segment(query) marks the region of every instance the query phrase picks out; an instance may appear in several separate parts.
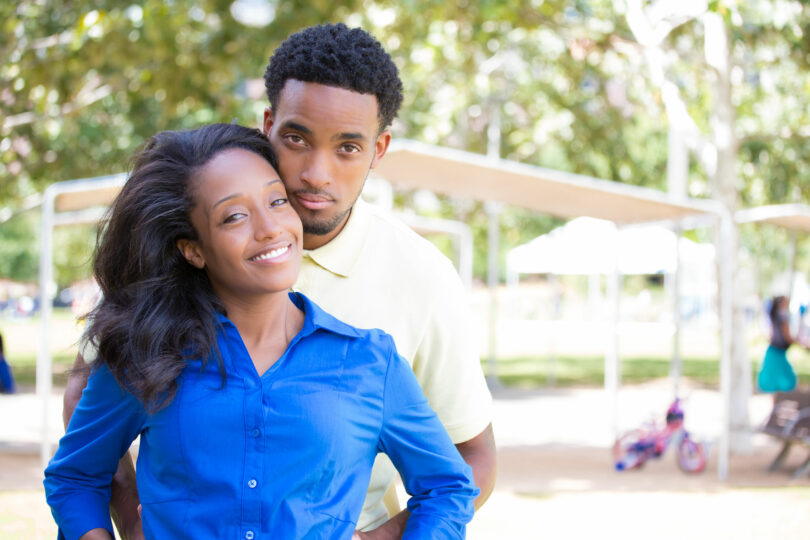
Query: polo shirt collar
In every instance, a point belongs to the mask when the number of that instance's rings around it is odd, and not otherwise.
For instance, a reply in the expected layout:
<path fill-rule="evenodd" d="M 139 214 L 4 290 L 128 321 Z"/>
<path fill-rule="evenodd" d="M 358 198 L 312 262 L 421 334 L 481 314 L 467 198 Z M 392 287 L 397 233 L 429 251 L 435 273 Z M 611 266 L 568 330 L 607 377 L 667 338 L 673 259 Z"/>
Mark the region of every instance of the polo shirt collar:
<path fill-rule="evenodd" d="M 370 217 L 370 210 L 369 205 L 359 197 L 353 207 L 346 223 L 338 235 L 325 245 L 313 250 L 304 250 L 304 256 L 308 256 L 318 265 L 335 274 L 345 277 L 349 276 L 360 256 L 368 234 L 368 225 Z"/>

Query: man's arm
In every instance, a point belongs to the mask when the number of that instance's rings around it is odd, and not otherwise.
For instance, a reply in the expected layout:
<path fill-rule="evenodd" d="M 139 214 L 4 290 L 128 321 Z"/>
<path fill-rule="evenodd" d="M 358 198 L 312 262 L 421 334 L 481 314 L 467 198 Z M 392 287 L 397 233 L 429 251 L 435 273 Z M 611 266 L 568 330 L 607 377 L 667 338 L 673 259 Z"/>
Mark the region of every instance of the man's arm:
<path fill-rule="evenodd" d="M 485 503 L 493 491 L 496 475 L 496 448 L 492 426 L 491 422 L 480 434 L 469 440 L 455 445 L 466 462 L 472 467 L 475 484 L 480 489 L 480 493 L 475 500 L 476 511 Z"/>
<path fill-rule="evenodd" d="M 496 475 L 496 448 L 492 426 L 490 423 L 480 434 L 467 441 L 455 445 L 461 455 L 472 469 L 476 487 L 480 488 L 480 493 L 475 500 L 475 509 L 478 510 L 486 501 L 493 491 Z M 401 538 L 406 526 L 409 514 L 406 508 L 375 529 L 367 532 L 356 531 L 353 540 L 397 540 Z"/>
<path fill-rule="evenodd" d="M 120 461 L 118 469 L 113 477 L 110 507 L 111 516 L 118 530 L 122 540 L 139 540 L 144 538 L 142 530 L 140 517 L 137 509 L 139 502 L 133 461 L 131 456 L 128 452 Z M 72 371 L 67 382 L 63 402 L 63 420 L 66 429 L 81 396 L 83 391 L 87 384 L 89 371 L 81 353 L 78 353 Z"/>

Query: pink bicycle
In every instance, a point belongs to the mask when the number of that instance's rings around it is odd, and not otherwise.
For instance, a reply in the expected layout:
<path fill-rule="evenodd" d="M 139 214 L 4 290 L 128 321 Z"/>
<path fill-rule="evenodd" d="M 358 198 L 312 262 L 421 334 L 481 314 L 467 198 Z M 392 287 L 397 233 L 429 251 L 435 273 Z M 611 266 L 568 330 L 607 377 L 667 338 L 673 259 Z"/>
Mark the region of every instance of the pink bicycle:
<path fill-rule="evenodd" d="M 689 434 L 683 427 L 684 413 L 680 406 L 680 400 L 676 398 L 667 410 L 666 419 L 666 425 L 662 428 L 655 424 L 639 429 L 633 430 L 622 435 L 614 442 L 613 453 L 615 469 L 621 471 L 641 468 L 648 459 L 660 457 L 673 441 L 677 450 L 677 460 L 679 468 L 683 471 L 689 473 L 700 473 L 705 469 L 707 458 L 707 449 L 704 443 L 692 440 Z"/>

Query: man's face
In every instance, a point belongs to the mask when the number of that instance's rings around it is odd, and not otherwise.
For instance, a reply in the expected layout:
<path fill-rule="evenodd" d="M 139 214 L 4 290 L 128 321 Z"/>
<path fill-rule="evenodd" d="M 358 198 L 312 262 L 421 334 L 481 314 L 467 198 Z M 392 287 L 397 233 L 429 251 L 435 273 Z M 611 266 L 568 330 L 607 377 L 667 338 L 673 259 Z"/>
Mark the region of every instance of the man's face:
<path fill-rule="evenodd" d="M 385 154 L 391 139 L 389 131 L 379 132 L 377 97 L 340 88 L 290 79 L 285 83 L 274 110 L 266 109 L 264 117 L 264 131 L 278 155 L 280 176 L 285 184 L 290 201 L 302 219 L 304 230 L 304 248 L 313 250 L 331 241 L 340 231 L 347 221 L 351 209 L 359 196 L 368 173 Z"/>

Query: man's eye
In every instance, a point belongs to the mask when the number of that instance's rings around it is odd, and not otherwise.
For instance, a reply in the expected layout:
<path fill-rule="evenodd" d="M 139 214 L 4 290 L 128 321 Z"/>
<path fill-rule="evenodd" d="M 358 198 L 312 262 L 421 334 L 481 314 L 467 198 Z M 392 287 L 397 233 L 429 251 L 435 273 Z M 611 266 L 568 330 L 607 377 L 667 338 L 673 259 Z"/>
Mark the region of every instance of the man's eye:
<path fill-rule="evenodd" d="M 285 135 L 285 139 L 290 142 L 294 144 L 302 144 L 304 141 L 302 137 L 298 135 L 293 134 Z"/>
<path fill-rule="evenodd" d="M 346 153 L 355 153 L 360 151 L 360 148 L 355 145 L 351 144 L 346 144 L 341 147 L 341 150 Z"/>
<path fill-rule="evenodd" d="M 280 198 L 274 200 L 270 202 L 270 207 L 275 207 L 280 206 L 287 203 L 288 199 L 284 198 Z"/>

